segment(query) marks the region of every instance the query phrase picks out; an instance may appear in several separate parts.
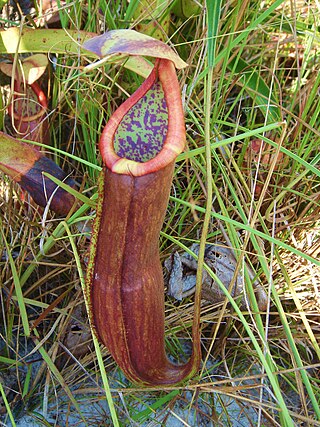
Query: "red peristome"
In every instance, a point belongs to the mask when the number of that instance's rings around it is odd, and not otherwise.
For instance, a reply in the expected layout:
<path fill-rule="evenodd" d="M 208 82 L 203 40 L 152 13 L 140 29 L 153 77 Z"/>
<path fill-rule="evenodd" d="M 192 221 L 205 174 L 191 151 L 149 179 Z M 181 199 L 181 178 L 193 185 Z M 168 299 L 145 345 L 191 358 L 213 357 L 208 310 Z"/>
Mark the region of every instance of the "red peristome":
<path fill-rule="evenodd" d="M 45 94 L 40 85 L 36 82 L 32 84 L 31 87 L 37 96 L 38 98 L 38 100 L 42 107 L 46 110 L 48 107 L 48 103 L 47 98 Z"/>
<path fill-rule="evenodd" d="M 176 159 L 177 155 L 184 150 L 186 137 L 185 132 L 184 116 L 180 93 L 180 89 L 173 63 L 165 59 L 157 59 L 153 70 L 145 81 L 134 94 L 123 103 L 110 118 L 102 133 L 99 146 L 104 162 L 109 169 L 116 173 L 136 176 L 140 176 L 154 172 L 164 167 Z M 153 158 L 146 162 L 142 163 L 119 157 L 115 151 L 114 146 L 114 135 L 120 123 L 124 116 L 145 94 L 153 86 L 157 79 L 161 82 L 168 110 L 168 129 L 162 150 Z"/>

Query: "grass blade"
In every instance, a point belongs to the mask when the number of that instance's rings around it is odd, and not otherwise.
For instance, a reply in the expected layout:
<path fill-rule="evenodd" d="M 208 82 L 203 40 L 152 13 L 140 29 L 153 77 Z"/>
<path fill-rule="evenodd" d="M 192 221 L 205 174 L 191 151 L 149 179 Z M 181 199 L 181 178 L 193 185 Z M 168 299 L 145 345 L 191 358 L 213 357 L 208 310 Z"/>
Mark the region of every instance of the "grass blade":
<path fill-rule="evenodd" d="M 221 9 L 221 0 L 212 1 L 210 0 L 206 0 L 207 14 L 207 22 L 208 28 L 207 33 L 208 65 L 209 68 L 213 68 L 215 63 L 216 55 L 216 48 L 218 33 L 220 17 Z"/>
<path fill-rule="evenodd" d="M 99 343 L 95 335 L 93 327 L 90 323 L 94 345 L 97 357 L 102 379 L 106 396 L 111 415 L 112 420 L 115 427 L 119 427 L 119 423 L 114 404 L 108 381 L 108 380 L 100 348 Z M 62 222 L 63 226 L 64 226 L 70 241 L 72 248 L 74 252 L 74 257 L 77 265 L 79 277 L 83 291 L 88 315 L 89 313 L 89 306 L 90 302 L 88 299 L 88 295 L 86 289 L 85 281 L 85 277 L 83 273 L 81 263 L 75 243 L 72 235 L 68 225 L 66 222 Z M 90 321 L 90 315 L 89 318 Z"/>
<path fill-rule="evenodd" d="M 12 425 L 12 427 L 16 427 L 16 425 L 11 409 L 7 399 L 7 397 L 3 388 L 2 382 L 0 380 L 0 394 L 1 396 L 6 409 L 10 420 Z"/>
<path fill-rule="evenodd" d="M 0 219 L 0 228 L 3 241 L 5 245 L 7 251 L 7 255 L 11 269 L 13 281 L 14 285 L 21 317 L 21 319 L 25 336 L 28 337 L 30 336 L 30 330 L 27 312 L 23 295 L 22 290 L 21 283 L 19 277 L 11 252 L 11 250 L 6 239 L 4 232 L 2 221 Z"/>
<path fill-rule="evenodd" d="M 281 111 L 279 107 L 279 102 L 277 101 L 272 93 L 270 95 L 270 89 L 265 82 L 256 71 L 243 60 L 240 58 L 234 58 L 229 61 L 228 68 L 231 69 L 233 73 L 239 75 L 239 80 L 251 97 L 256 99 L 256 103 L 264 115 L 267 119 L 267 123 L 280 122 L 282 119 Z"/>

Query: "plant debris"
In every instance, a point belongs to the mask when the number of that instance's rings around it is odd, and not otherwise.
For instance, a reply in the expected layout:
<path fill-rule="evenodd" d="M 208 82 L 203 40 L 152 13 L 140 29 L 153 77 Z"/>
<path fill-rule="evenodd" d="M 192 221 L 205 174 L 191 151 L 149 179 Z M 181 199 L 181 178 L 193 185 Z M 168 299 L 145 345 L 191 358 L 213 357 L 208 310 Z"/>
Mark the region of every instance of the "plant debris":
<path fill-rule="evenodd" d="M 215 244 L 206 244 L 204 263 L 214 272 L 217 277 L 229 291 L 232 297 L 236 299 L 240 296 L 241 305 L 245 305 L 249 301 L 245 298 L 244 287 L 244 277 L 242 267 L 237 275 L 236 272 L 237 263 L 234 252 L 230 247 L 223 243 L 219 242 Z M 165 262 L 165 266 L 169 273 L 168 282 L 168 295 L 169 295 L 180 301 L 184 298 L 189 296 L 195 293 L 197 268 L 197 260 L 189 252 L 185 252 L 181 255 L 177 252 L 173 252 Z M 202 282 L 202 298 L 215 304 L 224 301 L 226 297 L 219 285 L 210 275 L 207 270 L 203 269 Z M 258 280 L 254 280 L 254 276 L 252 271 L 246 263 L 247 271 L 255 289 L 259 308 L 261 310 L 265 310 L 267 305 L 267 296 L 263 287 Z M 192 252 L 197 256 L 199 252 L 199 244 L 193 244 L 190 248 L 190 252 Z"/>

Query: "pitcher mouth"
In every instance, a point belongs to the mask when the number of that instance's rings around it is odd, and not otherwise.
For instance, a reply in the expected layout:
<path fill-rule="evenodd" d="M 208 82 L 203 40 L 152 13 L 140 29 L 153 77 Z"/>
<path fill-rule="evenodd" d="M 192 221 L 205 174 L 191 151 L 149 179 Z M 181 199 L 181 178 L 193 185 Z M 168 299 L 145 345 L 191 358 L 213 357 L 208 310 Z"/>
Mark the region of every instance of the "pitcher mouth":
<path fill-rule="evenodd" d="M 105 127 L 101 136 L 99 146 L 102 157 L 106 167 L 115 173 L 136 176 L 142 176 L 159 170 L 175 160 L 177 156 L 184 150 L 186 140 L 184 118 L 179 86 L 174 65 L 171 61 L 164 59 L 158 59 L 151 73 L 138 90 L 120 106 L 111 117 Z M 137 133 L 133 133 L 133 138 L 126 134 L 126 128 L 132 130 L 130 123 L 131 117 L 134 107 L 140 108 L 139 101 L 148 95 L 149 90 L 154 89 L 160 93 L 157 106 L 153 107 L 154 113 L 154 119 L 157 123 L 152 134 L 152 125 L 148 130 L 149 134 L 146 134 L 145 128 L 141 127 L 141 133 L 145 133 L 142 139 L 138 136 L 140 128 L 136 126 Z M 143 112 L 135 112 L 135 117 L 139 117 L 143 122 Z M 124 136 L 119 137 L 118 132 L 121 125 Z M 126 115 L 130 115 L 126 119 L 127 124 L 123 124 Z M 139 147 L 136 145 L 139 140 Z M 131 143 L 134 138 L 135 142 Z"/>
<path fill-rule="evenodd" d="M 9 107 L 9 111 L 11 115 L 15 120 L 19 120 L 21 122 L 26 123 L 41 119 L 45 114 L 48 108 L 48 104 L 46 96 L 39 84 L 36 82 L 28 86 L 26 90 L 30 92 L 20 93 L 20 85 L 15 84 L 15 91 L 16 93 L 12 102 Z M 27 106 L 31 111 L 17 111 L 15 108 L 15 103 L 18 106 Z M 33 115 L 31 112 L 32 110 L 31 106 L 33 109 Z"/>

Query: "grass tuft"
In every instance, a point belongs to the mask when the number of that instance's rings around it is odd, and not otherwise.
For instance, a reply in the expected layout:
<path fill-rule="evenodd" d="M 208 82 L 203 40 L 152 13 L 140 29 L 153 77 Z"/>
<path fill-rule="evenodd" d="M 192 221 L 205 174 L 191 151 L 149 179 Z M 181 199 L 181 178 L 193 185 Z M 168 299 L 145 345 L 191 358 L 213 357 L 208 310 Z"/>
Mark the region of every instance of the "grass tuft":
<path fill-rule="evenodd" d="M 320 103 L 319 42 L 320 12 L 318 3 L 293 0 L 225 2 L 193 1 L 190 9 L 174 6 L 172 0 L 151 2 L 140 13 L 142 1 L 57 1 L 58 25 L 74 36 L 79 30 L 95 32 L 121 28 L 148 28 L 175 48 L 189 67 L 179 72 L 186 119 L 188 148 L 178 157 L 168 209 L 160 240 L 161 258 L 163 262 L 173 251 L 193 253 L 190 248 L 193 243 L 201 244 L 200 263 L 225 295 L 224 301 L 212 301 L 190 295 L 180 302 L 166 295 L 166 324 L 168 353 L 178 360 L 188 360 L 193 319 L 199 315 L 202 349 L 202 365 L 199 374 L 183 386 L 139 389 L 125 379 L 105 348 L 101 348 L 91 333 L 85 310 L 85 295 L 82 291 L 97 195 L 97 179 L 102 166 L 97 144 L 104 125 L 115 109 L 136 89 L 143 79 L 128 69 L 107 61 L 85 69 L 92 59 L 81 55 L 76 43 L 70 44 L 70 51 L 50 55 L 51 67 L 46 80 L 50 102 L 50 145 L 36 144 L 78 182 L 75 189 L 54 181 L 74 195 L 76 202 L 67 218 L 59 218 L 49 211 L 44 212 L 3 175 L 0 185 L 0 325 L 0 423 L 16 426 L 28 415 L 36 425 L 127 425 L 138 426 L 175 425 L 268 426 L 320 425 L 319 327 L 320 311 L 320 202 L 319 179 Z M 223 282 L 204 257 L 205 244 L 218 242 L 231 247 L 236 259 L 236 274 L 242 272 L 245 304 L 233 299 L 228 283 Z M 1 2 L 1 27 L 30 28 L 45 18 L 46 12 L 39 8 L 27 16 L 25 11 Z M 10 81 L 0 78 L 0 127 L 10 133 L 10 122 L 3 112 L 11 90 Z M 255 282 L 259 283 L 267 295 L 267 305 L 261 310 L 256 297 Z M 2 52 L 0 60 L 12 60 L 13 56 Z"/>

